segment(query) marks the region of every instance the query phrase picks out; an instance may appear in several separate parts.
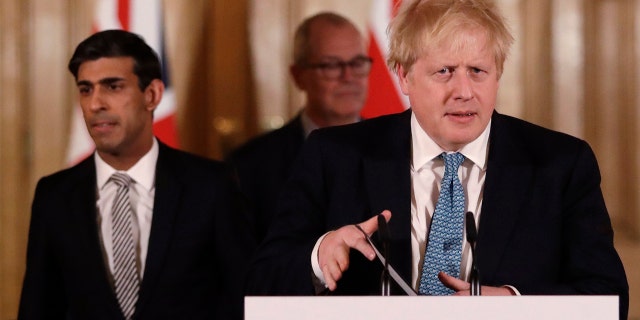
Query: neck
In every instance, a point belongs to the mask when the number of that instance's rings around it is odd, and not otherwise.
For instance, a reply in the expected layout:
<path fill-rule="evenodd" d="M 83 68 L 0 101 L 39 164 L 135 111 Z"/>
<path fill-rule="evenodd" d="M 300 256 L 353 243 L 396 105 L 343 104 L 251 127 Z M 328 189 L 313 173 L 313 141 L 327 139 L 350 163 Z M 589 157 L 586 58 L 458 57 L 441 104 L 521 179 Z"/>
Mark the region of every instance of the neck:
<path fill-rule="evenodd" d="M 143 157 L 150 151 L 153 145 L 153 140 L 151 139 L 148 144 L 140 148 L 134 148 L 134 151 L 126 153 L 127 152 L 110 152 L 107 150 L 99 150 L 97 151 L 100 157 L 110 166 L 119 171 L 124 171 L 128 170 L 132 167 Z"/>
<path fill-rule="evenodd" d="M 321 128 L 324 127 L 342 125 L 354 123 L 359 121 L 359 115 L 357 114 L 342 115 L 332 114 L 323 114 L 311 111 L 309 108 L 305 108 L 305 112 L 311 121 L 317 126 Z"/>

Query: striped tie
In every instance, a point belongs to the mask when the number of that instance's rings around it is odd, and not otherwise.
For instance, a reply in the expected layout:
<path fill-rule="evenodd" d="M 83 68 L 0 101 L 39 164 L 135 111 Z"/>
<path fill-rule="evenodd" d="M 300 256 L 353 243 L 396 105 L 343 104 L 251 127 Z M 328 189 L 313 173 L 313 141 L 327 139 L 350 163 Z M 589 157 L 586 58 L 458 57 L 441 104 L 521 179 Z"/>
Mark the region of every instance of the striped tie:
<path fill-rule="evenodd" d="M 459 153 L 448 154 L 444 153 L 439 156 L 444 159 L 445 171 L 440 188 L 440 192 L 431 224 L 420 283 L 419 292 L 424 295 L 448 295 L 455 292 L 444 286 L 438 279 L 437 275 L 441 270 L 454 277 L 459 277 L 462 248 L 463 229 L 465 202 L 464 192 L 458 176 L 458 169 L 465 157 Z"/>
<path fill-rule="evenodd" d="M 136 263 L 136 253 L 132 230 L 132 212 L 129 195 L 129 187 L 133 180 L 127 174 L 121 173 L 115 173 L 110 178 L 118 187 L 112 210 L 112 241 L 113 248 L 115 292 L 122 311 L 126 319 L 131 319 L 133 315 L 138 297 L 139 283 L 139 276 Z"/>

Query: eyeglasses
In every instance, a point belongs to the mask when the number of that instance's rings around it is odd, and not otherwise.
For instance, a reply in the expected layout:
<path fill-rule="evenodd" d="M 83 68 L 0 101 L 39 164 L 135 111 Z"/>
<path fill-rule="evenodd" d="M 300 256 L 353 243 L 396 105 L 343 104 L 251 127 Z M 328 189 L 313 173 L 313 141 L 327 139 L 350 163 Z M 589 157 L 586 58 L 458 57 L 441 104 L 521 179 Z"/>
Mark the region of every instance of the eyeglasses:
<path fill-rule="evenodd" d="M 327 79 L 337 79 L 344 75 L 345 70 L 348 66 L 353 77 L 365 77 L 370 73 L 373 60 L 369 57 L 359 56 L 348 61 L 336 60 L 304 65 L 304 67 L 318 70 L 323 77 Z"/>

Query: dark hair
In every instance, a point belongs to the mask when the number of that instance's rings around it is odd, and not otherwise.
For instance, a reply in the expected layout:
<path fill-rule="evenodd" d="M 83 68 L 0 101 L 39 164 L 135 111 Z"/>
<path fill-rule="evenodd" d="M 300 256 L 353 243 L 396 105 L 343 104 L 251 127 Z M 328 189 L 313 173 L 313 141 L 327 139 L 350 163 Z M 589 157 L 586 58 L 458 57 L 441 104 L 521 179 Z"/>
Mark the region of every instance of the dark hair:
<path fill-rule="evenodd" d="M 149 47 L 141 37 L 133 33 L 121 30 L 107 30 L 93 34 L 78 45 L 68 64 L 68 69 L 77 80 L 78 72 L 80 65 L 85 62 L 107 57 L 131 57 L 134 61 L 134 73 L 139 79 L 138 85 L 142 91 L 155 79 L 162 79 L 161 65 L 158 57 L 151 47 Z"/>

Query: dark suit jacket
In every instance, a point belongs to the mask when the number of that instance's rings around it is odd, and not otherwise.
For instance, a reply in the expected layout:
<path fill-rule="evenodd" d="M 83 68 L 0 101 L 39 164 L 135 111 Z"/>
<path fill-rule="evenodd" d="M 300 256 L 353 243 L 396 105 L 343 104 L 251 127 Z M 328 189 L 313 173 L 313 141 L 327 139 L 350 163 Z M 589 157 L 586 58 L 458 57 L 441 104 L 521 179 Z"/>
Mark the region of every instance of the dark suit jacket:
<path fill-rule="evenodd" d="M 228 169 L 219 163 L 194 156 L 160 144 L 155 181 L 155 196 L 151 231 L 145 269 L 134 319 L 242 319 L 244 275 L 254 244 L 249 232 L 245 214 L 239 204 L 239 192 Z M 27 258 L 27 268 L 24 281 L 18 319 L 123 319 L 122 314 L 109 280 L 107 264 L 104 260 L 98 231 L 96 203 L 96 172 L 94 160 L 92 156 L 75 166 L 41 179 L 37 186 L 33 203 Z"/>
<path fill-rule="evenodd" d="M 513 285 L 524 295 L 585 294 L 620 295 L 621 316 L 625 319 L 628 307 L 628 287 L 623 266 L 613 246 L 613 232 L 600 188 L 600 174 L 594 154 L 586 142 L 513 118 L 495 113 L 492 119 L 487 169 L 477 244 L 477 261 L 482 277 L 482 284 L 492 286 Z M 381 117 L 352 125 L 313 131 L 303 149 L 300 159 L 283 194 L 282 207 L 249 272 L 249 293 L 254 294 L 312 294 L 310 255 L 315 242 L 326 231 L 361 222 L 388 208 L 393 214 L 389 224 L 392 239 L 390 263 L 409 284 L 411 277 L 410 209 L 411 197 L 410 165 L 411 153 L 410 110 L 400 114 Z M 349 268 L 338 283 L 336 294 L 359 295 L 379 294 L 380 261 L 369 262 L 358 252 L 352 249 Z"/>
<path fill-rule="evenodd" d="M 235 169 L 238 176 L 240 186 L 243 193 L 247 196 L 256 227 L 256 238 L 261 241 L 265 236 L 272 219 L 277 211 L 277 202 L 279 194 L 291 172 L 292 166 L 305 140 L 305 136 L 300 114 L 284 126 L 251 140 L 232 153 L 227 159 Z"/>

